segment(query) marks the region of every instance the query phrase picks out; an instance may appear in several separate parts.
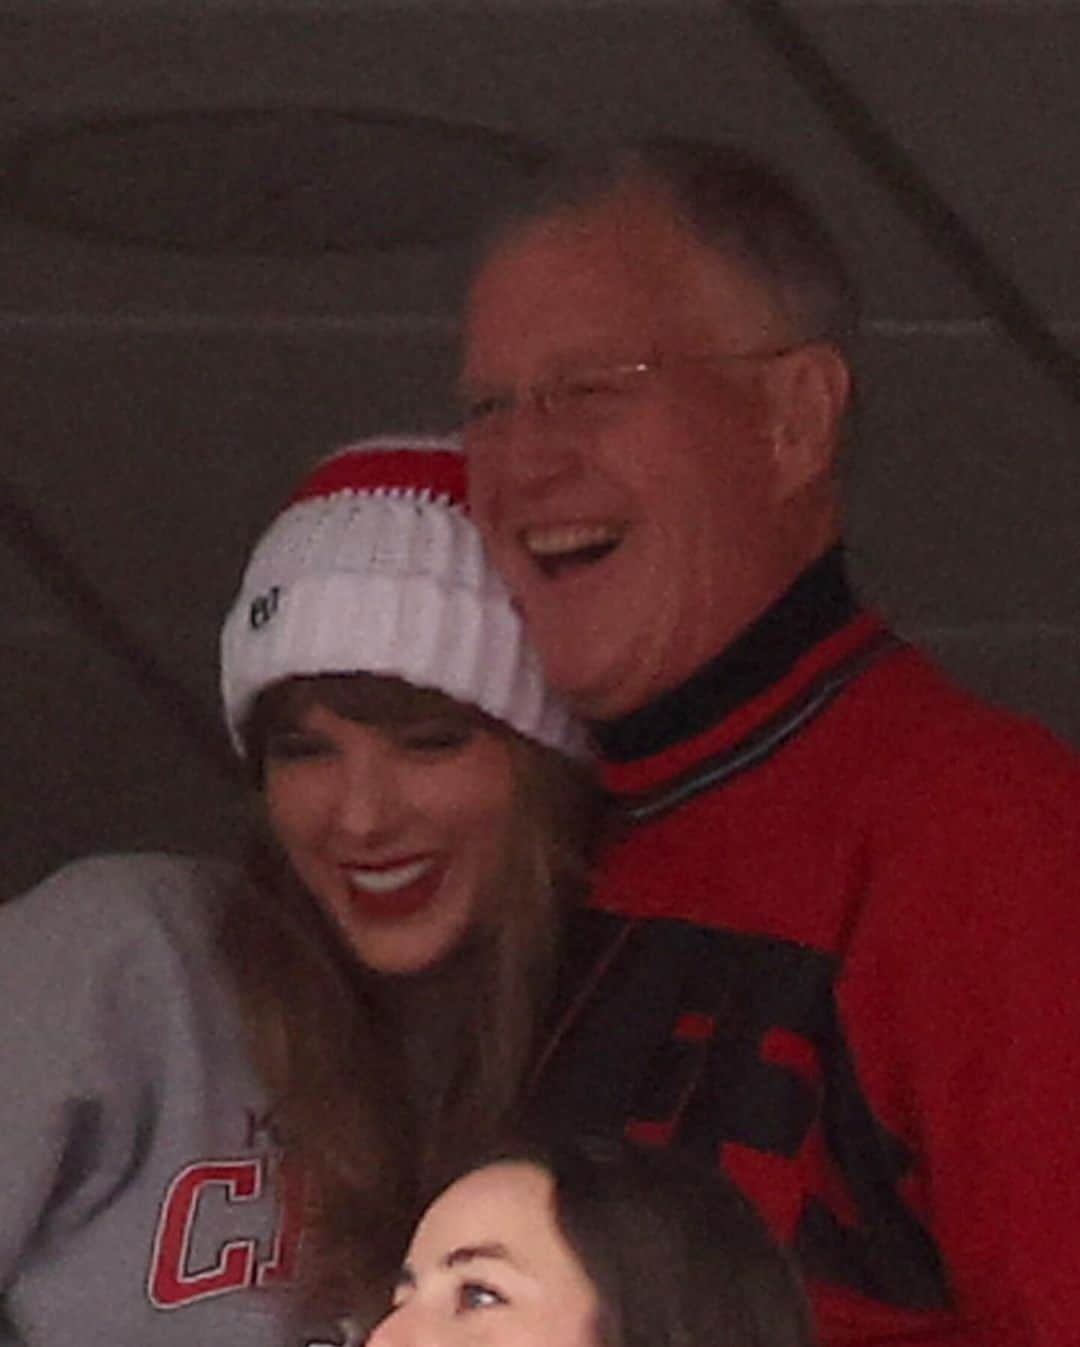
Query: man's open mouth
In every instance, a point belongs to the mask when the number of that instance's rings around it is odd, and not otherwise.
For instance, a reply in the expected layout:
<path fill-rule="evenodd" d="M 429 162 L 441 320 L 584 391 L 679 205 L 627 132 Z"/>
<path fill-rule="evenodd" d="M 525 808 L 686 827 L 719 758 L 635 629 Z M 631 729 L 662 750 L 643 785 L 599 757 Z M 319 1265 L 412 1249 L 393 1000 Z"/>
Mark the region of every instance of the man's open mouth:
<path fill-rule="evenodd" d="M 574 523 L 530 527 L 521 533 L 522 545 L 540 570 L 548 578 L 555 578 L 573 569 L 594 564 L 610 555 L 623 542 L 625 527 L 607 523 L 587 524 Z"/>

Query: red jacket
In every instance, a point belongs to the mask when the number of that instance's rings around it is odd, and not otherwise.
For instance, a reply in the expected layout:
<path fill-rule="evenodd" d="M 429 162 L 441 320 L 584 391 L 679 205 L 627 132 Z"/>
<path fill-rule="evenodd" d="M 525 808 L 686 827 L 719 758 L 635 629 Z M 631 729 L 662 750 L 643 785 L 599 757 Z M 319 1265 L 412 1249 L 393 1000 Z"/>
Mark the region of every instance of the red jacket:
<path fill-rule="evenodd" d="M 538 1103 L 564 1126 L 624 1129 L 645 1140 L 680 1144 L 721 1161 L 804 1261 L 824 1343 L 954 1344 L 961 1347 L 1065 1347 L 1080 1340 L 1080 762 L 1045 730 L 969 697 L 845 598 L 834 558 L 811 572 L 745 642 L 674 694 L 603 733 L 608 780 L 634 822 L 601 868 L 594 908 L 574 931 L 558 1030 L 542 1066 Z"/>

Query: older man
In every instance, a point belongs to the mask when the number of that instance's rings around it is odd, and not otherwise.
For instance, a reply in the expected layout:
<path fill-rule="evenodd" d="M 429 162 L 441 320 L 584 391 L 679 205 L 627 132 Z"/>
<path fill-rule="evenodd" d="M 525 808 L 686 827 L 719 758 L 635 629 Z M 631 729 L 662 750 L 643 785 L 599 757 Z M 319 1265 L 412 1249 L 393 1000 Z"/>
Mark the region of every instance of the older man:
<path fill-rule="evenodd" d="M 669 145 L 617 152 L 567 183 L 500 234 L 476 276 L 467 307 L 463 382 L 474 513 L 531 626 L 551 678 L 592 722 L 608 779 L 629 825 L 601 868 L 595 906 L 573 933 L 560 1015 L 538 1073 L 537 1108 L 558 1126 L 624 1130 L 649 1142 L 678 1144 L 724 1163 L 804 1261 L 824 1342 L 937 1342 L 994 1347 L 1080 1343 L 1080 991 L 1077 986 L 1080 767 L 1049 734 L 963 694 L 855 600 L 845 578 L 836 464 L 851 388 L 845 349 L 854 310 L 845 271 L 821 225 L 777 176 L 737 150 Z"/>

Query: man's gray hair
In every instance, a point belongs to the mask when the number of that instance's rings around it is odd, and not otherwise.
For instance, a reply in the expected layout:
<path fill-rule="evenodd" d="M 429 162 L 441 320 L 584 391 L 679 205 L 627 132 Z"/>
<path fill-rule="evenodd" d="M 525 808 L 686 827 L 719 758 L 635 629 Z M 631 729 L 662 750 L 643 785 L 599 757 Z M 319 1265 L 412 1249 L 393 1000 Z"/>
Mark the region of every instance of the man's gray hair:
<path fill-rule="evenodd" d="M 551 159 L 531 180 L 525 194 L 513 202 L 499 235 L 516 232 L 524 223 L 564 211 L 589 207 L 622 188 L 635 185 L 655 190 L 669 200 L 679 218 L 710 248 L 742 264 L 772 292 L 801 340 L 824 339 L 846 348 L 856 329 L 858 306 L 854 283 L 833 237 L 815 212 L 780 174 L 757 157 L 734 145 L 670 138 L 591 145 Z"/>

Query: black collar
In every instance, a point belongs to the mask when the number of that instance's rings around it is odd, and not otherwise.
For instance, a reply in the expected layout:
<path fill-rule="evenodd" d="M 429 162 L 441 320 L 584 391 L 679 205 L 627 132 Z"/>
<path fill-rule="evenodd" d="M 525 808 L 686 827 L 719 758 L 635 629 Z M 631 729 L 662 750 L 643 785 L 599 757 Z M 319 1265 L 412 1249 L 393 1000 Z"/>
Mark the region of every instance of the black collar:
<path fill-rule="evenodd" d="M 842 545 L 836 545 L 799 575 L 787 591 L 731 645 L 685 681 L 646 706 L 614 721 L 591 724 L 592 736 L 605 762 L 616 764 L 645 758 L 693 738 L 783 678 L 807 650 L 846 624 L 859 610 L 849 585 Z"/>

